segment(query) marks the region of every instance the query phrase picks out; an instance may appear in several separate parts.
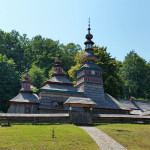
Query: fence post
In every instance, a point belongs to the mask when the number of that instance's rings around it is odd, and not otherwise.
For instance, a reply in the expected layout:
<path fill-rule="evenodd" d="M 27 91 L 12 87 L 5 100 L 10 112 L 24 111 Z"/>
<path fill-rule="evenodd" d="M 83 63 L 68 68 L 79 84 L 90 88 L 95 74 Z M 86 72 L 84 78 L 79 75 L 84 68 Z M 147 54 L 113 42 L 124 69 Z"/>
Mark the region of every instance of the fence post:
<path fill-rule="evenodd" d="M 33 120 L 33 125 L 36 125 L 36 117 L 34 117 Z"/>
<path fill-rule="evenodd" d="M 8 126 L 11 126 L 10 118 L 8 118 Z"/>
<path fill-rule="evenodd" d="M 69 106 L 69 113 L 70 123 L 72 123 L 72 113 L 71 115 L 72 108 L 73 107 Z"/>

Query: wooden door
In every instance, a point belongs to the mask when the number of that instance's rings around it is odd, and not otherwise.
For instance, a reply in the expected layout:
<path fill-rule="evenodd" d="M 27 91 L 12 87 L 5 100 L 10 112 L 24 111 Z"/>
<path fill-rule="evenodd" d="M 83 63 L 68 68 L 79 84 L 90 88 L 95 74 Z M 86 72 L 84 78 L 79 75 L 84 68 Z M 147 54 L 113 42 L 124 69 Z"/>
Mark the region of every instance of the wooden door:
<path fill-rule="evenodd" d="M 74 112 L 70 112 L 70 122 L 74 124 L 88 125 L 92 124 L 91 117 L 90 113 L 85 111 L 76 111 Z"/>

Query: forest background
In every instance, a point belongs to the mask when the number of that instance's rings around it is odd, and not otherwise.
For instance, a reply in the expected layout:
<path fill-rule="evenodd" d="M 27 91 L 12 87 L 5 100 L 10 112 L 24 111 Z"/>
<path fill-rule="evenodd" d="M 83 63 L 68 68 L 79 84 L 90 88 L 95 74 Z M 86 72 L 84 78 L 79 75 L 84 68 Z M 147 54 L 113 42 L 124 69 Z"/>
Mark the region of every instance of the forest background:
<path fill-rule="evenodd" d="M 20 35 L 18 31 L 13 30 L 10 32 L 6 32 L 0 29 L 0 112 L 7 112 L 9 101 L 12 98 L 17 95 L 21 87 L 21 81 L 27 67 L 29 70 L 29 74 L 31 77 L 31 81 L 35 92 L 41 87 L 43 83 L 51 77 L 54 71 L 54 61 L 59 53 L 63 62 L 63 69 L 66 77 L 72 81 L 73 81 L 74 85 L 76 84 L 76 73 L 78 69 L 82 66 L 81 58 L 84 53 L 80 45 L 72 43 L 64 44 L 54 40 L 47 38 L 45 38 L 40 35 L 35 36 L 31 39 L 28 38 L 26 34 Z M 107 52 L 107 47 L 101 47 L 98 45 L 94 45 L 94 53 L 98 60 L 97 65 L 103 69 L 103 78 L 104 88 L 105 92 L 111 95 L 117 99 L 123 98 L 128 99 L 132 96 L 136 99 L 146 100 L 150 100 L 150 85 L 149 87 L 150 79 L 150 62 L 148 62 L 144 59 L 139 56 L 134 50 L 131 50 L 125 57 L 123 62 L 119 61 L 112 57 L 110 53 Z"/>

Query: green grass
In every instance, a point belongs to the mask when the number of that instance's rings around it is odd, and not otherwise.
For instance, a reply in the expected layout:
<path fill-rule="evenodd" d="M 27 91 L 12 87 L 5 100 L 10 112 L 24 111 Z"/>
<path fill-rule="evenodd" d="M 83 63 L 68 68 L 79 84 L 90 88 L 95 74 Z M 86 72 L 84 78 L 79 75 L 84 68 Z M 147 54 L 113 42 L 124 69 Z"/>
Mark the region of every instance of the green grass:
<path fill-rule="evenodd" d="M 95 124 L 95 126 L 99 129 L 103 131 L 117 141 L 122 145 L 128 149 L 129 150 L 150 150 L 150 125 L 136 124 L 111 124 L 107 123 L 109 124 Z"/>
<path fill-rule="evenodd" d="M 98 146 L 95 142 L 90 136 L 77 126 L 68 124 L 46 125 L 33 125 L 27 124 L 29 125 L 13 125 L 10 127 L 0 127 L 0 150 L 27 150 L 25 149 L 32 150 L 99 150 Z M 55 137 L 54 139 L 52 136 L 53 132 Z"/>

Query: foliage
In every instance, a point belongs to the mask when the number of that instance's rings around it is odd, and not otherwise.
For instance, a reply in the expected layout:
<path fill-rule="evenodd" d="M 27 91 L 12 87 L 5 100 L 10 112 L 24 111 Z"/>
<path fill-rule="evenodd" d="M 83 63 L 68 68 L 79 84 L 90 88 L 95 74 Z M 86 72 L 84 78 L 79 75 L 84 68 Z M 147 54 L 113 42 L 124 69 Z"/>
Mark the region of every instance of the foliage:
<path fill-rule="evenodd" d="M 49 80 L 51 78 L 54 72 L 54 68 L 53 66 L 49 72 Z"/>
<path fill-rule="evenodd" d="M 18 92 L 20 88 L 20 82 L 17 74 L 15 70 L 15 65 L 12 59 L 8 59 L 5 55 L 0 54 L 0 111 L 6 112 L 7 110 L 7 104 L 10 99 L 17 95 Z"/>
<path fill-rule="evenodd" d="M 99 124 L 99 126 L 96 125 L 98 129 L 102 130 L 103 131 L 114 139 L 126 148 L 130 150 L 148 150 L 150 147 L 150 133 L 150 127 L 149 125 L 137 124 L 112 124 L 106 123 L 104 124 Z"/>
<path fill-rule="evenodd" d="M 56 125 L 35 125 L 37 126 L 29 125 L 12 125 L 12 127 L 8 128 L 4 128 L 0 127 L 0 149 L 8 149 L 13 150 L 30 149 L 38 150 L 42 149 L 47 150 L 75 150 L 79 149 L 86 150 L 94 149 L 95 150 L 99 150 L 99 147 L 95 142 L 88 134 L 78 127 L 74 125 L 64 124 L 60 124 Z M 54 129 L 55 127 L 55 138 L 52 137 L 52 133 Z"/>
<path fill-rule="evenodd" d="M 30 40 L 28 39 L 26 34 L 20 35 L 18 31 L 13 30 L 9 33 L 5 33 L 4 31 L 0 30 L 0 53 L 7 56 L 8 59 L 11 58 L 13 59 L 16 65 L 16 70 L 18 73 L 20 77 L 24 71 L 27 67 L 30 68 L 32 67 L 32 64 L 34 64 L 38 67 L 43 70 L 47 78 L 48 78 L 49 74 L 48 75 L 49 70 L 53 67 L 56 56 L 59 52 L 61 54 L 61 58 L 63 62 L 64 66 L 64 71 L 66 72 L 70 69 L 73 64 L 74 66 L 74 58 L 77 52 L 81 50 L 81 48 L 78 44 L 70 43 L 66 45 L 60 44 L 59 41 L 54 41 L 51 39 L 42 37 L 41 35 L 38 35 L 34 37 Z"/>
<path fill-rule="evenodd" d="M 121 69 L 122 75 L 124 79 L 125 83 L 125 94 L 128 99 L 131 96 L 133 96 L 137 98 L 146 98 L 148 95 L 145 94 L 149 91 L 146 92 L 146 91 L 148 88 L 148 86 L 147 81 L 150 80 L 148 76 L 148 72 L 149 70 L 147 64 L 146 66 L 146 61 L 142 58 L 134 51 L 130 51 L 130 53 L 126 56 L 124 61 L 123 62 L 123 67 Z"/>
<path fill-rule="evenodd" d="M 150 79 L 150 63 L 147 63 L 146 65 L 146 69 L 147 73 L 146 77 L 145 81 L 146 79 L 146 84 L 145 97 L 150 100 L 150 85 L 149 87 Z"/>
<path fill-rule="evenodd" d="M 69 74 L 68 76 L 68 71 L 71 67 L 72 66 L 76 65 L 75 64 L 75 61 L 74 60 L 76 56 L 76 55 L 80 50 L 81 52 L 81 47 L 77 44 L 76 46 L 74 43 L 70 43 L 66 45 L 61 45 L 60 47 L 61 51 L 60 52 L 61 58 L 63 65 L 63 70 L 66 75 L 67 78 L 70 78 Z"/>
<path fill-rule="evenodd" d="M 43 84 L 46 79 L 44 73 L 44 71 L 43 71 L 35 65 L 33 64 L 31 69 L 29 70 L 29 74 L 31 78 L 30 80 L 33 86 L 37 87 L 35 88 L 40 88 L 42 84 Z"/>
<path fill-rule="evenodd" d="M 68 72 L 69 75 L 72 80 L 73 80 L 73 81 L 75 85 L 77 78 L 76 80 L 77 76 L 77 72 L 80 68 L 82 65 L 81 59 L 84 53 L 82 52 L 79 53 L 79 51 L 76 55 L 76 56 L 74 60 L 76 64 L 76 65 L 71 67 L 71 68 Z"/>
<path fill-rule="evenodd" d="M 109 94 L 118 99 L 124 95 L 124 82 L 120 74 L 120 69 L 122 65 L 121 61 L 117 61 L 116 59 L 111 57 L 110 53 L 107 52 L 107 47 L 101 47 L 95 46 L 94 49 L 94 53 L 95 55 L 98 59 L 97 65 L 103 69 L 103 76 L 104 88 L 105 92 Z"/>
<path fill-rule="evenodd" d="M 46 39 L 44 38 L 40 35 L 33 37 L 30 43 L 31 47 L 31 48 L 33 51 L 33 60 L 34 64 L 44 71 L 45 74 L 48 79 L 48 74 L 49 70 L 53 67 L 54 63 L 54 60 L 59 50 L 59 43 L 58 41 L 54 41 L 50 39 L 46 38 Z"/>
<path fill-rule="evenodd" d="M 40 89 L 37 89 L 35 86 L 33 89 L 34 94 L 35 93 Z"/>
<path fill-rule="evenodd" d="M 18 73 L 19 76 L 21 76 L 21 73 L 25 70 L 26 66 L 25 66 L 27 61 L 26 58 L 29 59 L 31 57 L 28 57 L 29 55 L 25 58 L 25 56 L 24 58 L 25 52 L 28 48 L 27 43 L 28 43 L 28 39 L 27 39 L 25 34 L 22 36 L 20 36 L 18 32 L 14 30 L 13 30 L 9 33 L 5 33 L 4 31 L 0 30 L 0 52 L 3 56 L 5 54 L 9 60 L 11 58 L 15 62 L 16 68 L 15 68 Z"/>

